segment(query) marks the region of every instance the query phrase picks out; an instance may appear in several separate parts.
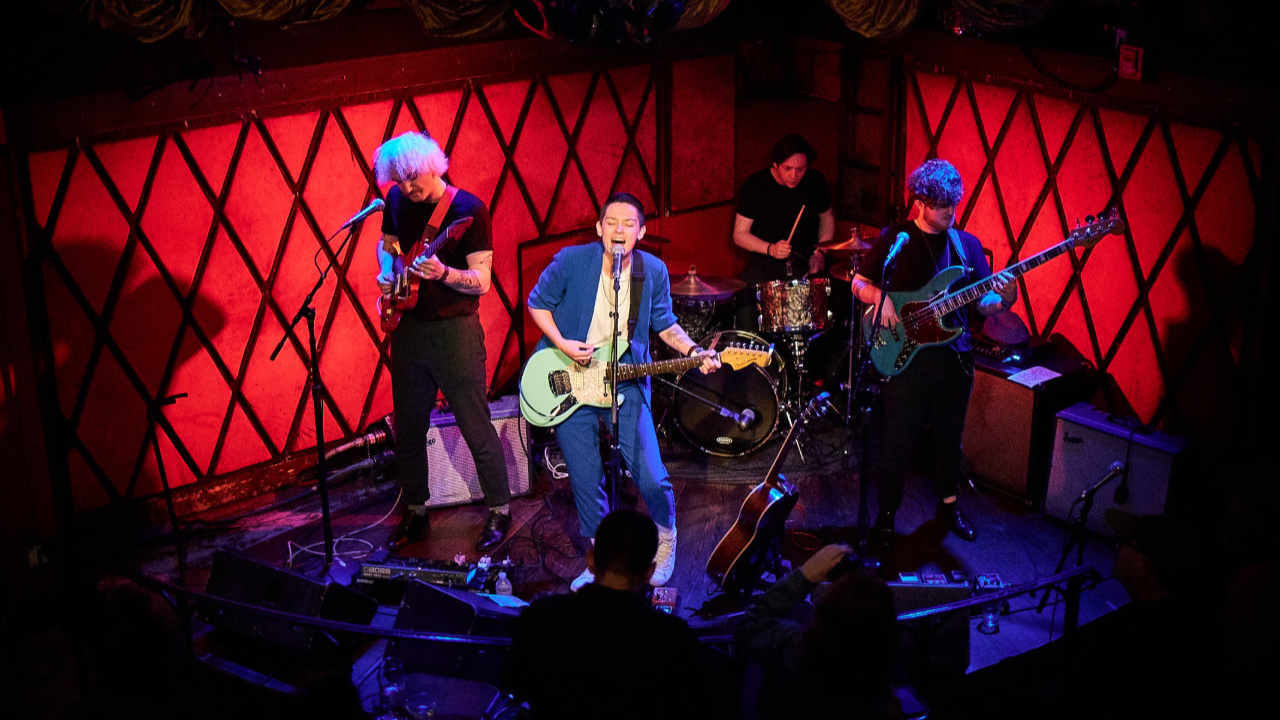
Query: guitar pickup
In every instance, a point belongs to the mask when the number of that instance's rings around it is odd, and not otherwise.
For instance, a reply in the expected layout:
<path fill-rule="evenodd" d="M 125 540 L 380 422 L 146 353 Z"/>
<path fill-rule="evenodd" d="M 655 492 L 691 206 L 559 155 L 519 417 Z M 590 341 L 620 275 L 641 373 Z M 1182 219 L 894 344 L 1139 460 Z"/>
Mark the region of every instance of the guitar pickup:
<path fill-rule="evenodd" d="M 549 373 L 548 378 L 550 389 L 554 395 L 563 395 L 572 392 L 571 380 L 567 371 L 560 370 Z"/>

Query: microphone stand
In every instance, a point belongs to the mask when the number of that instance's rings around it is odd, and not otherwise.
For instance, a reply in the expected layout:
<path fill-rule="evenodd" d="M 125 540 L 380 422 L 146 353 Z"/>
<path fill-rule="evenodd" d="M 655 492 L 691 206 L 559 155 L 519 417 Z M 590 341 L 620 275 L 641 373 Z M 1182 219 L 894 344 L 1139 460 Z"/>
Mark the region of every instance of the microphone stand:
<path fill-rule="evenodd" d="M 323 408 L 321 398 L 323 383 L 321 376 L 319 352 L 315 331 L 315 310 L 311 304 L 315 294 L 322 287 L 334 263 L 330 262 L 305 298 L 269 359 L 274 361 L 282 349 L 290 333 L 299 321 L 305 318 L 307 322 L 310 349 L 309 368 L 315 425 L 317 486 L 321 502 L 323 535 L 325 546 L 324 574 L 328 572 L 334 558 L 332 522 L 327 487 L 327 466 L 323 428 Z M 347 237 L 335 253 L 340 252 L 362 225 L 362 220 L 349 226 Z M 324 241 L 326 246 L 344 228 L 341 228 Z"/>
<path fill-rule="evenodd" d="M 1104 486 L 1124 472 L 1124 466 L 1118 462 L 1113 464 L 1106 475 L 1097 483 L 1085 491 L 1077 501 L 1081 503 L 1081 509 L 1077 518 L 1069 527 L 1068 539 L 1064 546 L 1054 574 L 1061 573 L 1073 546 L 1076 551 L 1075 567 L 1084 566 L 1084 553 L 1085 545 L 1084 528 L 1093 505 L 1096 493 Z M 1037 607 L 1037 614 L 1042 613 L 1047 605 L 1052 588 L 1045 591 Z M 1068 603 L 1067 612 L 1071 613 L 1075 608 L 1071 607 L 1072 595 L 1067 594 Z M 1078 603 L 1078 595 L 1075 595 L 1075 602 Z"/>
<path fill-rule="evenodd" d="M 618 347 L 620 338 L 619 329 L 621 273 L 621 254 L 615 256 L 611 253 L 610 257 L 614 261 L 613 272 L 614 277 L 613 322 L 609 370 L 606 376 L 611 386 L 611 436 L 608 475 L 608 499 L 611 511 L 618 509 L 618 495 L 621 478 L 621 456 L 619 430 L 619 385 L 618 381 L 619 359 Z"/>
<path fill-rule="evenodd" d="M 870 398 L 866 398 L 861 404 L 859 416 L 860 420 L 859 431 L 861 435 L 861 451 L 859 461 L 859 507 L 857 520 L 858 526 L 858 554 L 865 559 L 868 541 L 869 520 L 868 503 L 870 433 L 872 425 L 872 403 Z M 872 344 L 880 324 L 884 302 L 887 296 L 892 271 L 896 262 L 896 256 L 885 261 L 882 273 L 880 298 L 875 307 L 871 324 L 872 332 L 868 333 L 858 371 L 851 384 L 849 395 L 850 414 L 846 417 L 852 420 L 852 402 L 858 397 L 869 372 Z M 851 356 L 850 363 L 851 368 L 853 361 Z M 850 350 L 852 356 L 852 344 Z"/>

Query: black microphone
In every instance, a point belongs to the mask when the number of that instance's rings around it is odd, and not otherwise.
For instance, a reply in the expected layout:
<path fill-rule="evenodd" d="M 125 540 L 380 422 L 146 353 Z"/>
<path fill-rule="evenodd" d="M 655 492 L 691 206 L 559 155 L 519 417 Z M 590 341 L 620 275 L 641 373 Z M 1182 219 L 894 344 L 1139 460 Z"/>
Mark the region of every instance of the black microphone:
<path fill-rule="evenodd" d="M 740 430 L 747 430 L 752 426 L 756 419 L 757 415 L 755 410 L 751 408 L 747 408 L 737 415 L 736 423 Z"/>
<path fill-rule="evenodd" d="M 371 203 L 344 223 L 338 230 L 344 230 L 363 220 L 372 214 L 383 210 L 385 206 L 385 202 L 379 198 L 375 198 Z"/>
<path fill-rule="evenodd" d="M 888 254 L 885 261 L 885 267 L 894 261 L 909 239 L 908 233 L 904 231 L 899 233 L 896 237 L 895 241 Z"/>
<path fill-rule="evenodd" d="M 336 447 L 325 455 L 326 461 L 350 450 L 382 444 L 390 442 L 393 446 L 395 442 L 395 432 L 393 415 L 389 414 L 371 424 L 366 430 L 366 433 Z"/>
<path fill-rule="evenodd" d="M 1125 467 L 1123 463 L 1117 461 L 1111 465 L 1107 474 L 1096 484 L 1082 492 L 1079 499 L 1084 500 L 1094 494 L 1105 485 L 1112 480 L 1124 473 Z"/>
<path fill-rule="evenodd" d="M 616 280 L 620 280 L 621 276 L 621 267 L 624 248 L 623 244 L 619 243 L 614 243 L 612 247 L 613 273 L 613 278 Z"/>

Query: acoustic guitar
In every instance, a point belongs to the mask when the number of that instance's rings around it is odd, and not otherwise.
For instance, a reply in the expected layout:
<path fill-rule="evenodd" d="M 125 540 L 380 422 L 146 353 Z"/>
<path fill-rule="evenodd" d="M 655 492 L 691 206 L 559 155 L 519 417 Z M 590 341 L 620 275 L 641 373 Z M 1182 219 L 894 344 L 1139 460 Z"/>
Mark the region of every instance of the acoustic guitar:
<path fill-rule="evenodd" d="M 870 358 L 875 368 L 885 378 L 893 377 L 903 372 L 921 348 L 951 343 L 963 330 L 942 323 L 945 316 L 992 291 L 995 283 L 995 275 L 948 294 L 946 289 L 965 272 L 959 265 L 940 270 L 924 287 L 916 291 L 888 291 L 901 323 L 893 328 L 873 327 L 875 306 L 868 307 L 862 318 L 863 341 L 871 340 Z M 1104 235 L 1121 233 L 1126 225 L 1113 210 L 1086 225 L 1078 227 L 1061 243 L 1005 269 L 1015 278 L 1077 247 L 1088 248 L 1097 243 Z"/>
<path fill-rule="evenodd" d="M 781 537 L 785 529 L 785 520 L 799 500 L 799 492 L 780 472 L 801 427 L 830 397 L 830 393 L 824 392 L 812 399 L 789 431 L 763 482 L 748 494 L 733 525 L 716 546 L 707 562 L 706 573 L 727 592 L 750 591 L 761 577 L 764 564 L 773 542 Z"/>
<path fill-rule="evenodd" d="M 404 313 L 414 308 L 418 302 L 420 277 L 409 270 L 418 258 L 426 258 L 435 255 L 448 244 L 460 237 L 468 230 L 473 220 L 473 217 L 464 217 L 453 222 L 429 241 L 425 239 L 420 240 L 412 247 L 407 255 L 397 256 L 394 261 L 394 270 L 395 278 L 392 291 L 379 297 L 377 305 L 382 329 L 384 333 L 389 334 L 395 331 Z"/>

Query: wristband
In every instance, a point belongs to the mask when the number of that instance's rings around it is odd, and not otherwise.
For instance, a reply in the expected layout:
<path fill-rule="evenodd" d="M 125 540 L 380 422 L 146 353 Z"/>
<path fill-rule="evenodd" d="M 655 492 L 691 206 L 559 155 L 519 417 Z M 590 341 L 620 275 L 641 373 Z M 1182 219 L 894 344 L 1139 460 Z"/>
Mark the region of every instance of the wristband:
<path fill-rule="evenodd" d="M 695 344 L 691 347 L 686 356 L 687 357 L 692 357 L 698 353 L 702 352 L 703 348 Z"/>

